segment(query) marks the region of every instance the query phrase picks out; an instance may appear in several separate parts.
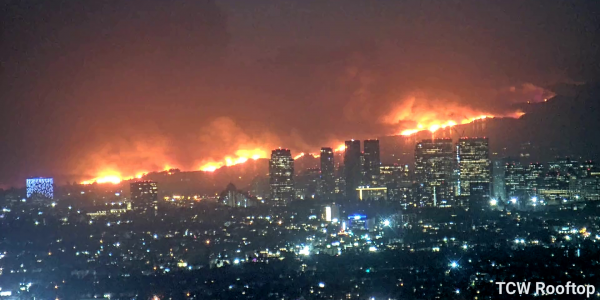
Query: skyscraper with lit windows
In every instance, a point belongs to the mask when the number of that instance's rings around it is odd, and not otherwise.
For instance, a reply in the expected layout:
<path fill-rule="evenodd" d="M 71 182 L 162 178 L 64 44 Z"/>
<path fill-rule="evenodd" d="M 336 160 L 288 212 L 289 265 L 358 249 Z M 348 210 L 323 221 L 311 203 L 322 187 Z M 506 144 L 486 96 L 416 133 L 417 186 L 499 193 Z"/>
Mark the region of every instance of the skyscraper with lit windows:
<path fill-rule="evenodd" d="M 362 173 L 361 155 L 360 140 L 351 140 L 345 141 L 344 164 L 345 191 L 347 199 L 352 200 L 357 200 L 358 197 L 356 189 L 361 185 Z"/>
<path fill-rule="evenodd" d="M 419 194 L 423 205 L 428 206 L 451 206 L 454 199 L 454 172 L 456 167 L 454 149 L 452 139 L 446 138 L 441 139 L 426 139 L 416 144 L 415 149 L 415 179 L 418 183 L 422 183 L 421 190 Z"/>
<path fill-rule="evenodd" d="M 334 153 L 332 148 L 326 147 L 322 147 L 320 153 L 320 165 L 321 171 L 320 175 L 321 183 L 321 193 L 324 199 L 330 200 L 333 198 L 335 191 L 335 172 Z"/>
<path fill-rule="evenodd" d="M 458 194 L 468 201 L 470 206 L 474 205 L 479 206 L 485 205 L 490 196 L 491 186 L 491 162 L 489 158 L 489 139 L 485 137 L 477 137 L 473 138 L 465 137 L 461 137 L 457 144 L 457 157 L 459 173 Z M 472 190 L 476 191 L 476 195 L 477 199 L 470 197 Z"/>
<path fill-rule="evenodd" d="M 141 181 L 130 182 L 130 190 L 131 200 L 134 205 L 139 205 L 144 206 L 156 204 L 158 200 L 158 187 L 156 182 L 147 180 Z"/>
<path fill-rule="evenodd" d="M 378 185 L 379 179 L 381 162 L 380 155 L 380 147 L 379 140 L 373 139 L 369 140 L 364 140 L 364 149 L 363 153 L 364 161 L 363 169 L 364 167 L 364 185 L 370 186 L 374 186 Z"/>
<path fill-rule="evenodd" d="M 276 149 L 272 151 L 271 158 L 269 162 L 270 188 L 270 197 L 275 205 L 285 205 L 289 202 L 294 199 L 295 195 L 294 184 L 294 160 L 289 149 Z"/>

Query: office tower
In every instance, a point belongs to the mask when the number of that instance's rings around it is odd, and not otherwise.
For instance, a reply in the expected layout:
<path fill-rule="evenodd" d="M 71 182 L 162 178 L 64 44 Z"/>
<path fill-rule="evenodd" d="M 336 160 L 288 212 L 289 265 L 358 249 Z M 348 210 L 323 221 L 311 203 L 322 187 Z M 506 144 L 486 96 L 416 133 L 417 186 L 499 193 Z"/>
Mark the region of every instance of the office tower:
<path fill-rule="evenodd" d="M 380 166 L 380 182 L 385 185 L 385 184 L 394 182 L 395 183 L 399 183 L 404 181 L 405 180 L 404 176 L 405 176 L 404 166 L 395 164 L 393 165 L 384 165 Z"/>
<path fill-rule="evenodd" d="M 412 182 L 409 176 L 409 170 L 408 165 L 399 165 L 395 164 L 393 165 L 384 165 L 380 166 L 380 186 L 384 186 L 387 187 L 387 200 L 399 203 L 406 205 L 412 198 Z"/>
<path fill-rule="evenodd" d="M 254 177 L 250 185 L 250 190 L 251 194 L 255 196 L 256 198 L 260 200 L 266 198 L 268 198 L 270 194 L 270 180 L 268 175 L 262 175 L 262 174 Z"/>
<path fill-rule="evenodd" d="M 289 202 L 294 199 L 295 195 L 294 184 L 294 161 L 289 149 L 276 149 L 272 151 L 271 158 L 269 162 L 269 166 L 271 198 L 275 205 L 285 205 Z"/>
<path fill-rule="evenodd" d="M 387 187 L 372 187 L 360 186 L 360 187 L 356 189 L 357 195 L 358 195 L 358 199 L 362 201 L 365 200 L 374 200 L 379 201 L 377 200 L 382 200 L 384 201 L 388 199 L 388 192 Z"/>
<path fill-rule="evenodd" d="M 220 202 L 227 206 L 236 208 L 243 207 L 243 208 L 255 206 L 256 204 L 256 199 L 243 192 L 238 190 L 233 183 L 229 183 L 224 191 L 221 193 L 219 198 Z"/>
<path fill-rule="evenodd" d="M 454 148 L 452 143 L 452 139 L 445 138 L 439 139 L 427 139 L 415 145 L 415 179 L 417 183 L 422 184 L 420 192 L 419 191 L 421 205 L 430 206 L 451 206 L 454 199 L 454 174 L 456 166 Z"/>
<path fill-rule="evenodd" d="M 36 197 L 40 197 L 44 198 L 53 199 L 53 178 L 44 178 L 40 177 L 38 178 L 32 178 L 26 179 L 26 194 L 27 198 Z"/>
<path fill-rule="evenodd" d="M 340 212 L 339 205 L 333 204 L 324 207 L 323 210 L 322 216 L 322 220 L 329 222 L 340 219 Z"/>
<path fill-rule="evenodd" d="M 334 153 L 332 149 L 333 148 L 325 147 L 321 148 L 320 157 L 320 164 L 321 172 L 320 176 L 321 182 L 321 193 L 324 199 L 332 200 L 335 192 L 335 172 Z"/>
<path fill-rule="evenodd" d="M 572 161 L 569 157 L 559 158 L 557 157 L 555 161 L 548 163 L 549 167 L 549 170 L 554 170 L 560 173 L 563 180 L 568 180 L 569 177 L 577 173 L 580 165 L 577 161 Z"/>
<path fill-rule="evenodd" d="M 136 181 L 130 183 L 130 187 L 131 201 L 136 205 L 147 206 L 156 204 L 158 200 L 158 190 L 157 183 L 153 181 Z"/>
<path fill-rule="evenodd" d="M 296 198 L 304 200 L 307 199 L 315 199 L 316 196 L 321 194 L 320 179 L 321 176 L 319 168 L 308 168 L 295 177 L 295 190 Z"/>
<path fill-rule="evenodd" d="M 578 201 L 596 201 L 600 200 L 600 166 L 593 161 L 584 161 L 579 167 L 577 179 L 573 180 L 570 189 L 571 198 L 573 198 Z"/>
<path fill-rule="evenodd" d="M 508 200 L 514 198 L 519 198 L 525 196 L 525 170 L 522 165 L 518 162 L 513 161 L 505 164 L 505 176 L 504 180 L 505 184 L 505 192 L 506 198 L 503 200 Z"/>
<path fill-rule="evenodd" d="M 565 175 L 561 173 L 559 169 L 555 168 L 550 168 L 543 178 L 541 186 L 538 191 L 540 198 L 550 204 L 563 204 L 567 203 L 570 199 L 570 180 L 571 176 L 569 174 Z"/>
<path fill-rule="evenodd" d="M 371 186 L 377 186 L 379 180 L 381 160 L 380 159 L 380 151 L 379 140 L 364 140 L 364 149 L 363 153 L 364 163 L 364 185 Z"/>
<path fill-rule="evenodd" d="M 547 173 L 540 175 L 541 179 L 537 189 L 536 197 L 540 198 L 540 199 L 552 204 L 564 204 L 571 200 L 578 200 L 571 193 L 572 190 L 576 190 L 578 176 L 581 172 L 580 164 L 576 161 L 574 161 L 567 157 L 568 158 L 556 158 L 556 160 L 548 163 L 548 169 Z"/>
<path fill-rule="evenodd" d="M 348 200 L 357 200 L 357 193 L 356 189 L 361 185 L 361 156 L 360 141 L 356 140 L 352 140 L 348 141 L 345 141 L 344 164 L 344 168 L 345 188 L 346 196 Z"/>
<path fill-rule="evenodd" d="M 526 193 L 529 198 L 534 197 L 538 194 L 540 188 L 543 182 L 544 170 L 544 166 L 539 163 L 530 163 L 525 169 L 524 177 L 525 189 Z"/>
<path fill-rule="evenodd" d="M 489 142 L 488 138 L 471 138 L 463 137 L 459 139 L 457 146 L 457 155 L 459 174 L 458 195 L 468 198 L 470 207 L 482 207 L 489 204 L 491 177 L 491 163 L 489 157 Z M 476 190 L 476 194 L 472 197 L 468 197 L 471 195 L 471 190 Z"/>
<path fill-rule="evenodd" d="M 506 159 L 497 159 L 499 160 L 494 160 L 492 164 L 493 166 L 492 177 L 493 175 L 492 184 L 492 194 L 495 199 L 499 201 L 503 201 L 507 199 L 506 192 L 505 175 L 506 163 Z"/>

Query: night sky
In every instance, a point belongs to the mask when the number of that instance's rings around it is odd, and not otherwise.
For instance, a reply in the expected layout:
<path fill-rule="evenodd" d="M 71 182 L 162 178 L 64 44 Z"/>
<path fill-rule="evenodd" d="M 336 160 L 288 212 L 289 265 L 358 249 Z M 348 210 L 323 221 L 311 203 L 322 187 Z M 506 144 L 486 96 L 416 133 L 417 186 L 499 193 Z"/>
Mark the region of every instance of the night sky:
<path fill-rule="evenodd" d="M 509 115 L 518 103 L 541 100 L 552 95 L 552 85 L 597 82 L 600 77 L 599 29 L 600 1 L 276 1 L 252 0 L 188 1 L 124 1 L 2 0 L 0 104 L 0 186 L 23 185 L 24 178 L 34 176 L 92 177 L 108 167 L 124 174 L 162 169 L 167 165 L 193 171 L 207 160 L 218 160 L 240 149 L 287 147 L 296 151 L 316 151 L 322 146 L 335 146 L 344 139 L 380 136 L 416 126 L 415 117 L 431 112 L 460 117 L 467 111 Z"/>

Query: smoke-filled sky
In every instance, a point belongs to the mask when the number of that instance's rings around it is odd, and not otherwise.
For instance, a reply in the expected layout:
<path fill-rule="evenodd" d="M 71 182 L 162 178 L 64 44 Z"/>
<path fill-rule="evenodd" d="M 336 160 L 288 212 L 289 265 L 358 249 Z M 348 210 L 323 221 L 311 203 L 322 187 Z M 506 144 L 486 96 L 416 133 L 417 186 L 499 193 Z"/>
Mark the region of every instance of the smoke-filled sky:
<path fill-rule="evenodd" d="M 58 176 L 93 177 L 106 170 L 116 170 L 123 176 L 170 167 L 193 170 L 210 161 L 219 161 L 239 150 L 255 153 L 281 146 L 297 151 L 314 152 L 322 146 L 335 146 L 344 139 L 380 136 L 416 127 L 422 120 L 460 120 L 481 115 L 514 116 L 517 102 L 538 101 L 553 96 L 548 87 L 554 84 L 598 80 L 600 57 L 598 48 L 600 1 L 318 1 L 252 0 L 190 1 L 176 0 L 80 1 L 2 0 L 1 19 L 0 185 L 20 184 L 26 176 Z"/>

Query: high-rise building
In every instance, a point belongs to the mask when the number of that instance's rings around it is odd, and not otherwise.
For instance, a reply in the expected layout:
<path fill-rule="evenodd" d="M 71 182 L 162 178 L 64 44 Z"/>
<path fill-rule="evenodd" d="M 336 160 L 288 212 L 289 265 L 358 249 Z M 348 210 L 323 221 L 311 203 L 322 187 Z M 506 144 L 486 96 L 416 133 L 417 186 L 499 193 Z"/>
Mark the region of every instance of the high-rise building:
<path fill-rule="evenodd" d="M 411 193 L 412 181 L 410 180 L 409 169 L 408 165 L 401 165 L 396 164 L 392 165 L 382 165 L 380 168 L 380 186 L 384 186 L 387 187 L 387 200 L 403 204 L 407 204 L 413 198 Z"/>
<path fill-rule="evenodd" d="M 456 166 L 455 161 L 454 147 L 450 138 L 443 138 L 439 139 L 426 139 L 415 145 L 415 180 L 419 183 L 423 184 L 420 192 L 421 204 L 427 206 L 451 206 L 454 199 L 455 190 L 454 175 Z"/>
<path fill-rule="evenodd" d="M 579 167 L 577 178 L 571 181 L 570 190 L 571 198 L 573 198 L 577 201 L 581 200 L 590 201 L 600 201 L 600 167 L 595 161 L 584 161 Z"/>
<path fill-rule="evenodd" d="M 525 179 L 524 177 L 525 184 L 525 188 L 528 198 L 534 197 L 538 194 L 542 184 L 543 183 L 544 173 L 545 170 L 543 165 L 539 163 L 530 163 L 525 169 Z"/>
<path fill-rule="evenodd" d="M 153 205 L 157 203 L 158 199 L 158 187 L 156 182 L 147 180 L 142 181 L 136 181 L 130 183 L 130 188 L 131 200 L 135 206 L 139 205 L 144 206 Z"/>
<path fill-rule="evenodd" d="M 551 168 L 545 175 L 543 179 L 542 187 L 538 191 L 540 198 L 550 204 L 563 204 L 567 203 L 570 199 L 570 175 L 564 175 L 559 170 L 555 168 Z"/>
<path fill-rule="evenodd" d="M 339 220 L 340 216 L 340 212 L 339 205 L 333 204 L 323 207 L 323 212 L 321 218 L 325 221 L 330 222 L 334 220 Z"/>
<path fill-rule="evenodd" d="M 44 198 L 53 199 L 53 178 L 44 178 L 40 177 L 38 178 L 32 178 L 26 179 L 26 194 L 27 198 L 36 197 L 40 197 Z"/>
<path fill-rule="evenodd" d="M 388 187 L 373 187 L 359 186 L 356 190 L 357 195 L 358 199 L 362 201 L 365 200 L 387 200 L 388 193 L 387 188 Z"/>
<path fill-rule="evenodd" d="M 463 137 L 459 139 L 457 146 L 457 157 L 459 173 L 458 195 L 469 198 L 469 206 L 484 206 L 489 203 L 491 178 L 491 163 L 489 157 L 489 138 L 473 138 Z M 469 197 L 472 189 L 477 191 L 475 197 Z"/>
<path fill-rule="evenodd" d="M 357 194 L 356 190 L 361 184 L 362 171 L 361 168 L 361 157 L 360 140 L 351 140 L 345 141 L 344 164 L 344 169 L 345 187 L 346 197 L 350 200 L 357 200 Z"/>
<path fill-rule="evenodd" d="M 321 148 L 320 157 L 320 163 L 321 173 L 320 177 L 321 183 L 321 193 L 324 199 L 330 200 L 333 198 L 335 191 L 335 172 L 334 153 L 332 149 L 333 148 L 325 147 Z"/>
<path fill-rule="evenodd" d="M 378 185 L 380 170 L 381 161 L 380 158 L 380 149 L 379 140 L 374 139 L 372 140 L 364 140 L 364 149 L 363 153 L 364 161 L 364 185 L 371 186 L 376 186 Z"/>
<path fill-rule="evenodd" d="M 233 183 L 229 183 L 224 191 L 220 193 L 219 201 L 225 205 L 231 207 L 237 207 L 235 208 L 241 207 L 245 208 L 255 206 L 257 202 L 255 198 L 251 197 L 247 194 L 237 189 Z"/>
<path fill-rule="evenodd" d="M 272 152 L 269 164 L 271 199 L 276 205 L 285 205 L 289 202 L 294 199 L 295 195 L 294 184 L 294 160 L 289 149 L 274 149 Z"/>
<path fill-rule="evenodd" d="M 519 162 L 513 161 L 505 164 L 504 180 L 505 186 L 505 194 L 506 196 L 505 201 L 509 199 L 523 197 L 525 194 L 525 187 L 526 189 L 525 180 L 525 170 Z"/>
<path fill-rule="evenodd" d="M 295 198 L 304 200 L 307 199 L 315 199 L 316 196 L 321 194 L 320 178 L 321 176 L 319 168 L 308 168 L 295 177 Z"/>
<path fill-rule="evenodd" d="M 506 192 L 506 176 L 505 178 L 506 160 L 508 160 L 504 158 L 502 159 L 498 159 L 493 161 L 492 166 L 493 164 L 492 181 L 492 194 L 495 199 L 503 201 L 507 199 Z"/>

